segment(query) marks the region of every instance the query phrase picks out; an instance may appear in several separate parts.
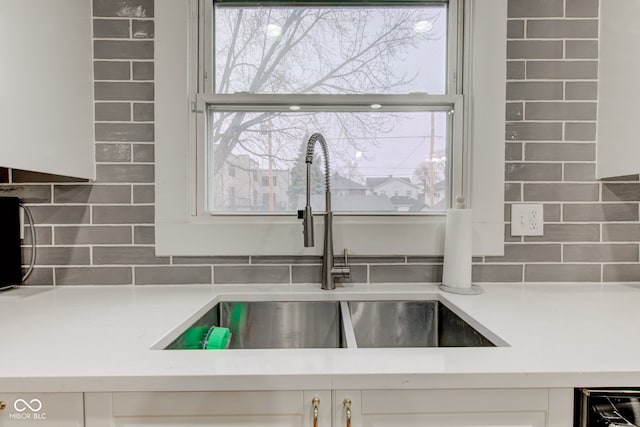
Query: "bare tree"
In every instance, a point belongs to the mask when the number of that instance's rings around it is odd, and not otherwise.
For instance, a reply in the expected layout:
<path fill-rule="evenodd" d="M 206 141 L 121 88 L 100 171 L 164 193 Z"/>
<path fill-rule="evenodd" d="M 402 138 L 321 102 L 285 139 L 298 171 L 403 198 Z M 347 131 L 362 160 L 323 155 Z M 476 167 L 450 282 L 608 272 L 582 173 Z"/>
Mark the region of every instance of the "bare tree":
<path fill-rule="evenodd" d="M 343 94 L 376 93 L 397 93 L 410 86 L 417 76 L 416 70 L 399 70 L 394 64 L 406 60 L 416 46 L 426 39 L 441 38 L 445 14 L 437 7 L 416 9 L 403 7 L 376 9 L 353 7 L 312 7 L 220 7 L 217 11 L 215 34 L 216 93 Z M 272 112 L 255 113 L 239 112 L 220 112 L 210 127 L 213 152 L 212 173 L 217 173 L 233 150 L 244 144 L 247 149 L 265 121 L 277 125 L 271 129 L 270 138 L 276 141 L 311 132 L 327 125 L 339 128 L 350 144 L 359 151 L 366 153 L 366 146 L 361 142 L 374 143 L 376 136 L 389 130 L 395 119 L 390 115 L 360 115 L 356 117 L 337 114 L 323 118 L 331 123 L 318 123 L 318 115 L 295 115 Z M 416 22 L 430 22 L 428 31 L 416 31 Z M 297 149 L 283 155 L 295 160 Z"/>

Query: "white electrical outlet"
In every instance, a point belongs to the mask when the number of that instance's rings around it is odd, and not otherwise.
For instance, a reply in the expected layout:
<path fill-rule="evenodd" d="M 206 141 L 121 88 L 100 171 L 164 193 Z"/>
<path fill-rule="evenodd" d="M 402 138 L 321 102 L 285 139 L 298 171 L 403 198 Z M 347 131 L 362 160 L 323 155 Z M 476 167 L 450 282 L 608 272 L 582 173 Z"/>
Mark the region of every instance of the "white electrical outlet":
<path fill-rule="evenodd" d="M 543 204 L 511 204 L 511 236 L 543 236 Z"/>

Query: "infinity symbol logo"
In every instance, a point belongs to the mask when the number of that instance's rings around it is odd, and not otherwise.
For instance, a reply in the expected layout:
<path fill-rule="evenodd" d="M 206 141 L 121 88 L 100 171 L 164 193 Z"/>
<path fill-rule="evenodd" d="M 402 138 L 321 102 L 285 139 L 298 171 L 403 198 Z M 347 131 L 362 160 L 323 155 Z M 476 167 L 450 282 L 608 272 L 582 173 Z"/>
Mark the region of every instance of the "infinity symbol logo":
<path fill-rule="evenodd" d="M 18 412 L 23 412 L 28 409 L 33 412 L 39 412 L 42 408 L 42 402 L 38 399 L 33 399 L 28 402 L 23 399 L 17 399 L 14 403 L 14 409 Z"/>

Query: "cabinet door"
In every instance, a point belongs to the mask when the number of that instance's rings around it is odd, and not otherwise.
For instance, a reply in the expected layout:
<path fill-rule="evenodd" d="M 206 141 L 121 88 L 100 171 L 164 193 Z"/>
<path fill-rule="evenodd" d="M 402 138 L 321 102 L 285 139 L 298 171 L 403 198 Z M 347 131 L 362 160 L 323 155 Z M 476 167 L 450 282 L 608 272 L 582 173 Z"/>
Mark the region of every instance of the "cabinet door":
<path fill-rule="evenodd" d="M 255 392 L 233 391 L 231 392 L 165 392 L 87 393 L 85 397 L 86 427 L 135 427 L 139 426 L 152 427 L 190 427 L 217 426 L 252 427 L 313 427 L 314 410 L 313 399 L 319 398 L 317 427 L 330 427 L 331 415 L 331 392 L 273 391 Z"/>
<path fill-rule="evenodd" d="M 637 103 L 640 96 L 640 86 L 637 81 L 640 70 L 640 57 L 636 54 L 640 40 L 640 34 L 637 30 L 638 26 L 637 17 L 640 13 L 640 0 L 628 1 L 600 1 L 599 38 L 597 127 L 597 179 L 602 178 L 637 174 L 640 170 L 638 159 L 640 149 L 637 140 L 640 129 L 637 110 Z"/>
<path fill-rule="evenodd" d="M 2 132 L 0 143 L 0 166 L 89 179 L 95 179 L 93 116 L 93 93 L 91 19 L 91 0 L 1 0 L 0 5 L 0 51 L 2 55 L 2 65 L 0 69 L 0 128 Z"/>
<path fill-rule="evenodd" d="M 545 427 L 547 418 L 548 398 L 548 389 L 526 390 L 499 390 L 385 390 L 339 391 L 334 394 L 334 427 L 349 426 L 346 399 L 350 404 L 350 427 L 497 427 L 501 426 L 520 427 Z"/>

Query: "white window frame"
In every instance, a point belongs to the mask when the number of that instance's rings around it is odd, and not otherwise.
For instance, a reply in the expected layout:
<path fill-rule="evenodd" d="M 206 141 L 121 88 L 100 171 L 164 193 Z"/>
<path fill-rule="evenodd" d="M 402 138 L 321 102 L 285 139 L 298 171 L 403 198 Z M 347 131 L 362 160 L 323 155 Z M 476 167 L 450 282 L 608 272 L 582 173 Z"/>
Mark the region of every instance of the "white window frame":
<path fill-rule="evenodd" d="M 197 55 L 198 37 L 193 28 L 198 25 L 198 0 L 156 0 L 156 251 L 158 255 L 319 255 L 322 250 L 321 245 L 311 248 L 303 248 L 301 222 L 294 216 L 203 215 L 195 192 L 202 175 L 194 159 L 201 154 L 197 142 L 205 126 L 198 126 L 198 120 L 203 120 L 206 96 L 195 97 L 192 89 L 200 77 L 193 55 Z M 463 0 L 466 12 L 464 19 L 465 80 L 462 84 L 462 95 L 416 96 L 415 102 L 420 105 L 446 100 L 454 110 L 454 161 L 458 161 L 465 172 L 453 185 L 464 194 L 474 213 L 473 255 L 501 255 L 503 251 L 504 126 L 506 66 L 506 0 L 487 0 L 479 8 L 470 0 Z M 359 255 L 443 255 L 445 215 L 396 215 L 340 215 L 334 217 L 334 245 L 337 251 L 347 248 L 351 253 Z M 315 232 L 321 235 L 323 222 L 318 218 Z M 228 99 L 223 95 L 215 95 L 216 102 Z M 391 101 L 395 95 L 387 95 L 385 101 Z M 309 96 L 300 95 L 301 103 Z"/>

